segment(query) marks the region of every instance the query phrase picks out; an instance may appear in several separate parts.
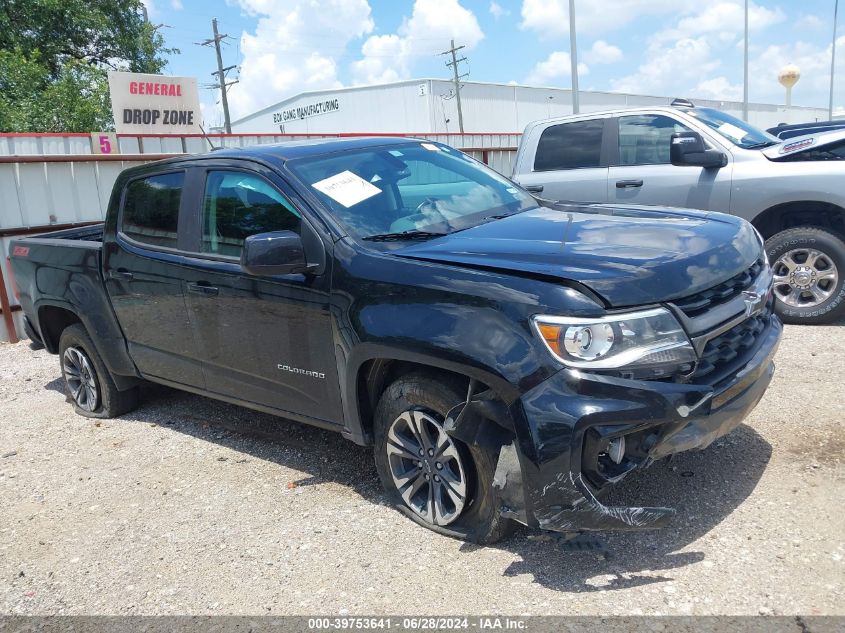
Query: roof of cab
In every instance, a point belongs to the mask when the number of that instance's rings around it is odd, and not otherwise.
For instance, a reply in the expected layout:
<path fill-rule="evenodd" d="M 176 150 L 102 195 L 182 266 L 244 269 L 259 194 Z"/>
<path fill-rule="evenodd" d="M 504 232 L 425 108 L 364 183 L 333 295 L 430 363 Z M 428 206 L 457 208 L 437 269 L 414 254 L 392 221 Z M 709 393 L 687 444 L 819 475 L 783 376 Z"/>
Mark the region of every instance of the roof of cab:
<path fill-rule="evenodd" d="M 289 160 L 305 157 L 330 155 L 341 151 L 377 147 L 394 146 L 411 142 L 425 142 L 425 139 L 410 137 L 366 136 L 336 137 L 290 141 L 272 144 L 264 144 L 230 148 L 219 148 L 207 153 L 179 155 L 127 168 L 120 174 L 124 180 L 136 177 L 140 174 L 146 173 L 182 163 L 223 158 L 260 160 L 266 164 L 281 164 Z"/>
<path fill-rule="evenodd" d="M 219 158 L 223 157 L 240 158 L 262 158 L 266 160 L 272 160 L 285 161 L 298 158 L 330 154 L 345 150 L 384 146 L 389 146 L 421 140 L 408 137 L 391 137 L 364 136 L 360 137 L 333 137 L 317 139 L 298 140 L 272 144 L 251 145 L 246 147 L 218 149 L 204 156 Z"/>

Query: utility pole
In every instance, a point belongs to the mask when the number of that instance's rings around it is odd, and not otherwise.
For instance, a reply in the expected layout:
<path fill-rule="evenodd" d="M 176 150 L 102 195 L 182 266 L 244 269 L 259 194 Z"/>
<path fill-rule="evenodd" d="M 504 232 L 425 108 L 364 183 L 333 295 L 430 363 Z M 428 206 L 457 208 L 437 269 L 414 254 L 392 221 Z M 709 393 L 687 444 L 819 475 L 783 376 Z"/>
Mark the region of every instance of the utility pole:
<path fill-rule="evenodd" d="M 749 47 L 749 5 L 748 0 L 745 0 L 744 19 L 744 73 L 743 96 L 743 120 L 748 122 L 749 82 L 749 59 L 748 55 Z"/>
<path fill-rule="evenodd" d="M 571 90 L 573 114 L 579 114 L 579 90 L 578 83 L 576 30 L 575 19 L 575 5 L 574 0 L 569 0 L 569 15 L 570 37 L 571 80 Z"/>
<path fill-rule="evenodd" d="M 213 32 L 213 38 L 206 40 L 200 44 L 204 46 L 213 44 L 215 46 L 218 70 L 210 74 L 217 76 L 221 97 L 224 115 L 225 130 L 227 134 L 231 134 L 231 125 L 228 104 L 227 94 L 228 86 L 238 83 L 238 80 L 226 82 L 226 72 L 237 67 L 234 65 L 223 68 L 222 54 L 220 45 L 221 41 L 229 36 L 225 34 L 221 35 L 218 32 L 217 18 L 213 18 L 212 22 Z"/>
<path fill-rule="evenodd" d="M 834 9 L 833 32 L 833 36 L 831 60 L 830 85 L 829 106 L 829 120 L 833 120 L 834 88 L 835 58 L 836 52 L 837 23 L 838 13 L 838 0 L 836 0 Z"/>
<path fill-rule="evenodd" d="M 468 76 L 468 72 L 459 76 L 458 63 L 466 61 L 466 57 L 457 58 L 455 54 L 466 46 L 462 45 L 456 48 L 454 39 L 451 39 L 451 49 L 439 54 L 444 55 L 451 55 L 451 62 L 447 62 L 446 66 L 452 68 L 454 80 L 460 133 L 464 134 L 464 129 L 460 91 L 460 79 Z"/>

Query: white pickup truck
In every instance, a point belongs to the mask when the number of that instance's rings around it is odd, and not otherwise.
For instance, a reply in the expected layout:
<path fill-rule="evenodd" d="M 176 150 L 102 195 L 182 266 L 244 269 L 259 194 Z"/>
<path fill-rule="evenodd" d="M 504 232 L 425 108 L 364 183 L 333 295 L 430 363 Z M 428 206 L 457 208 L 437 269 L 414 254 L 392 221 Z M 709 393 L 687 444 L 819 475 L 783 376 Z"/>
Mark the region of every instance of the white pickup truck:
<path fill-rule="evenodd" d="M 781 140 L 723 112 L 695 106 L 687 100 L 675 100 L 671 106 L 637 108 L 568 116 L 534 122 L 526 126 L 515 163 L 513 179 L 534 194 L 547 199 L 619 204 L 673 206 L 724 212 L 748 219 L 765 239 L 767 256 L 773 268 L 777 312 L 786 323 L 828 323 L 845 316 L 845 138 L 845 129 Z"/>

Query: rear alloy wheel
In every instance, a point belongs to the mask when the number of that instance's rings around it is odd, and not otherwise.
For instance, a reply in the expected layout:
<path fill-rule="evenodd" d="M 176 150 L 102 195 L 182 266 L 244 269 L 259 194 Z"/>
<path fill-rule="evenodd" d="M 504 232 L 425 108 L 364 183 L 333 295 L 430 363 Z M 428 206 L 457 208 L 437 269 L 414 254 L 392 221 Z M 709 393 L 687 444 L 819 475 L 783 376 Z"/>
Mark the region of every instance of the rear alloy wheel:
<path fill-rule="evenodd" d="M 766 250 L 771 263 L 774 277 L 773 284 L 776 311 L 784 322 L 798 324 L 820 324 L 832 322 L 845 315 L 845 290 L 842 285 L 845 274 L 845 244 L 836 234 L 814 227 L 801 227 L 780 232 L 766 241 Z"/>
<path fill-rule="evenodd" d="M 99 387 L 91 361 L 81 347 L 68 347 L 63 354 L 63 371 L 69 392 L 77 407 L 88 412 L 92 412 L 96 410 L 99 403 Z"/>
<path fill-rule="evenodd" d="M 133 409 L 138 405 L 138 386 L 123 390 L 119 390 L 112 375 L 99 355 L 94 344 L 83 325 L 77 323 L 69 326 L 62 332 L 59 342 L 59 351 L 62 374 L 66 384 L 68 396 L 78 414 L 94 418 L 114 418 Z"/>

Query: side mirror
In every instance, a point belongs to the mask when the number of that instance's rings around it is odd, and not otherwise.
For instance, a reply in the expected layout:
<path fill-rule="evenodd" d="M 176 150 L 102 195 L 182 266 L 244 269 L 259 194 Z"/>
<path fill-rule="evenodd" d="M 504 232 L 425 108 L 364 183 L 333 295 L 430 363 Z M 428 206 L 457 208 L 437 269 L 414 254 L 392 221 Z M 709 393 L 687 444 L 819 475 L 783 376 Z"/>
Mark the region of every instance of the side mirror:
<path fill-rule="evenodd" d="M 268 276 L 292 274 L 306 272 L 311 268 L 307 261 L 302 241 L 299 235 L 292 231 L 280 231 L 257 234 L 247 237 L 244 243 L 240 262 L 241 268 L 250 274 L 258 276 Z"/>
<path fill-rule="evenodd" d="M 707 168 L 719 168 L 727 165 L 727 158 L 724 153 L 718 150 L 707 148 L 701 135 L 697 132 L 673 132 L 670 141 L 670 163 L 675 166 L 695 166 Z"/>

